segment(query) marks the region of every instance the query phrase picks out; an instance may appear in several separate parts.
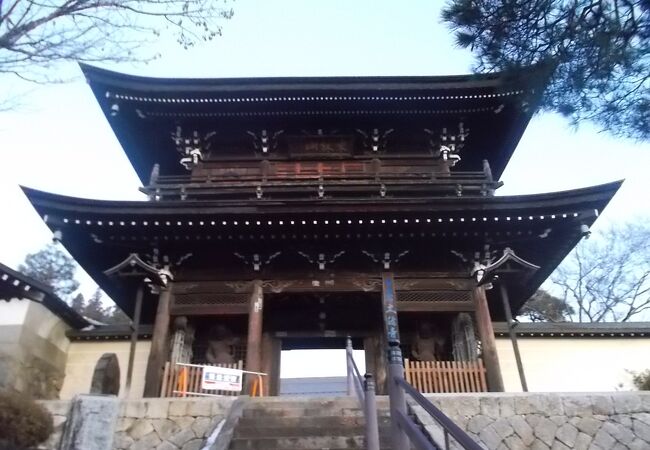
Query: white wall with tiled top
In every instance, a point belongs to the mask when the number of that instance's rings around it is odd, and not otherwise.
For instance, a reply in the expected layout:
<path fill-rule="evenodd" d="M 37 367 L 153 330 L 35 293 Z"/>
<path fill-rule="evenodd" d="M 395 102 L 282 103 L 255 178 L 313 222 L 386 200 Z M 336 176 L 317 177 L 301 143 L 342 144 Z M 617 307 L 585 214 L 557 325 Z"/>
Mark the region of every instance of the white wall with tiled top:
<path fill-rule="evenodd" d="M 650 337 L 608 337 L 589 338 L 585 337 L 575 338 L 568 337 L 542 338 L 527 337 L 518 339 L 524 370 L 530 392 L 604 392 L 634 389 L 631 372 L 640 372 L 650 368 Z M 513 350 L 510 339 L 500 337 L 495 340 L 506 392 L 521 392 L 521 386 Z"/>

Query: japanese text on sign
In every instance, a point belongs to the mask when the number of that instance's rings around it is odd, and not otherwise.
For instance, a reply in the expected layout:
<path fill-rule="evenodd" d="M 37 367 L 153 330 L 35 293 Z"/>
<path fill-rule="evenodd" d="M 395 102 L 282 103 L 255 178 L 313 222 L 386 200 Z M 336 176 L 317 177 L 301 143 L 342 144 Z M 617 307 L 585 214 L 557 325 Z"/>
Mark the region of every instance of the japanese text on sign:
<path fill-rule="evenodd" d="M 243 373 L 241 370 L 235 369 L 212 366 L 204 366 L 202 373 L 202 389 L 207 390 L 242 391 L 242 381 Z"/>

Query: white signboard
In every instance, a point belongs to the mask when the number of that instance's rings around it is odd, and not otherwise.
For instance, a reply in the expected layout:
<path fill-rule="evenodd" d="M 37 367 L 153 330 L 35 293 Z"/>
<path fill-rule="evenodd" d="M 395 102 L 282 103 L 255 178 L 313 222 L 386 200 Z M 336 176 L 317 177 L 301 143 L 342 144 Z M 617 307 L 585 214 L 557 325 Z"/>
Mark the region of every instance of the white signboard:
<path fill-rule="evenodd" d="M 202 389 L 205 390 L 241 391 L 243 374 L 242 370 L 212 366 L 203 366 L 202 377 Z"/>

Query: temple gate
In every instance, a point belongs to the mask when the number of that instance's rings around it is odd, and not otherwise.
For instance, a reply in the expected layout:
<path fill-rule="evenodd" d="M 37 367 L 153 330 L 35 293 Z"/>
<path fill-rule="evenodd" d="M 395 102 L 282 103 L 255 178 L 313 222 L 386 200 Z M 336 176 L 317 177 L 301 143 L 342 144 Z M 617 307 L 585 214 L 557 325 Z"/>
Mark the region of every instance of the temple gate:
<path fill-rule="evenodd" d="M 196 80 L 157 79 L 128 76 L 83 65 L 89 84 L 140 179 L 148 201 L 101 201 L 67 197 L 24 188 L 29 200 L 79 263 L 135 322 L 154 325 L 144 396 L 172 395 L 175 364 L 216 364 L 269 374 L 264 391 L 273 396 L 279 391 L 280 353 L 284 346 L 344 344 L 347 335 L 366 353 L 367 369 L 376 376 L 379 393 L 385 392 L 388 341 L 397 334 L 410 373 L 422 391 L 503 391 L 491 322 L 512 316 L 581 238 L 621 183 L 555 193 L 524 196 L 497 196 L 501 175 L 535 109 L 541 82 L 534 72 L 446 77 L 279 78 Z"/>

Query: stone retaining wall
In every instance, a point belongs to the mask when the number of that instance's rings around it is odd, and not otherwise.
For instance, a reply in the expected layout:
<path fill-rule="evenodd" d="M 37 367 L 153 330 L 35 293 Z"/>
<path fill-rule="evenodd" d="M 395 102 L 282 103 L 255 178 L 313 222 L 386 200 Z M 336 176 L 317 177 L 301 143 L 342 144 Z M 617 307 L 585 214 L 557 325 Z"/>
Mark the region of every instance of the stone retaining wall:
<path fill-rule="evenodd" d="M 235 398 L 231 397 L 218 398 L 162 399 L 157 398 L 138 400 L 121 401 L 115 429 L 113 448 L 119 450 L 199 450 L 207 437 L 225 416 Z M 41 403 L 53 414 L 55 431 L 46 444 L 40 447 L 44 450 L 59 450 L 58 446 L 71 404 L 71 401 L 45 401 Z"/>
<path fill-rule="evenodd" d="M 48 401 L 39 401 L 38 403 L 42 404 L 53 416 L 54 432 L 46 442 L 39 447 L 39 449 L 46 450 L 59 450 L 59 445 L 63 432 L 64 427 L 68 417 L 72 402 L 68 400 L 50 400 Z"/>
<path fill-rule="evenodd" d="M 613 393 L 573 394 L 556 393 L 544 394 L 447 394 L 427 395 L 428 398 L 483 447 L 492 450 L 628 450 L 650 450 L 650 393 L 617 392 Z M 435 441 L 442 437 L 441 430 L 435 421 L 418 406 L 413 410 Z"/>
<path fill-rule="evenodd" d="M 616 393 L 572 394 L 503 394 L 438 394 L 426 396 L 473 438 L 489 450 L 642 450 L 650 449 L 650 393 L 622 392 Z M 235 397 L 193 399 L 154 399 L 121 401 L 114 432 L 113 450 L 199 450 L 216 425 L 224 418 L 233 402 Z M 60 450 L 58 446 L 71 404 L 69 401 L 42 401 L 53 415 L 56 431 L 42 450 Z M 442 434 L 435 421 L 419 407 L 414 407 L 416 414 L 432 437 L 440 442 Z"/>

